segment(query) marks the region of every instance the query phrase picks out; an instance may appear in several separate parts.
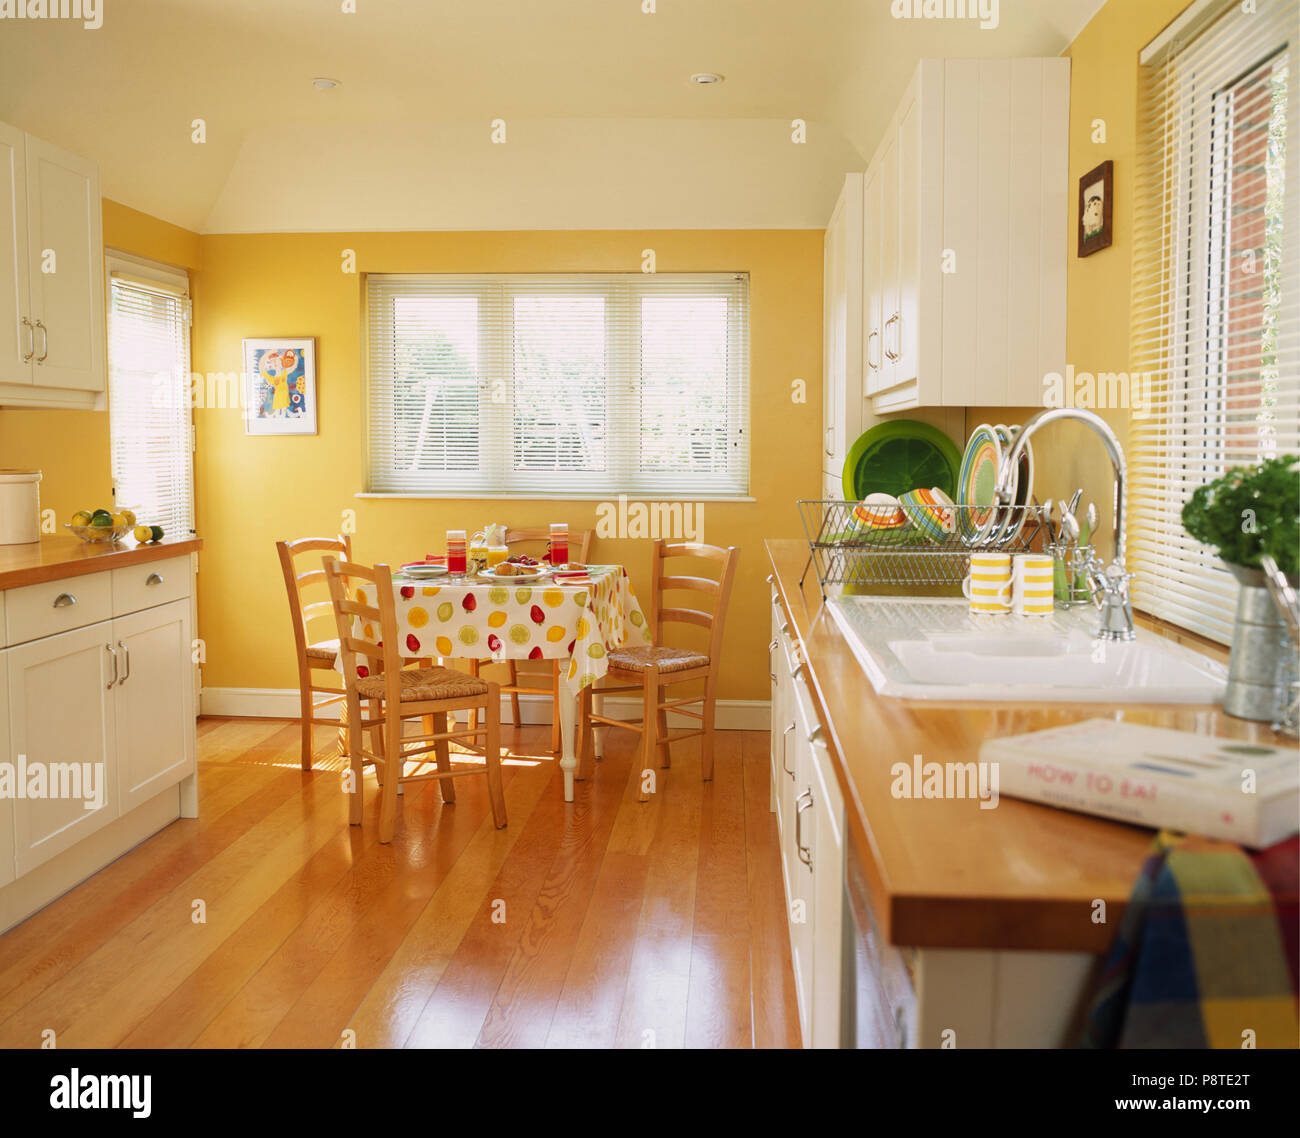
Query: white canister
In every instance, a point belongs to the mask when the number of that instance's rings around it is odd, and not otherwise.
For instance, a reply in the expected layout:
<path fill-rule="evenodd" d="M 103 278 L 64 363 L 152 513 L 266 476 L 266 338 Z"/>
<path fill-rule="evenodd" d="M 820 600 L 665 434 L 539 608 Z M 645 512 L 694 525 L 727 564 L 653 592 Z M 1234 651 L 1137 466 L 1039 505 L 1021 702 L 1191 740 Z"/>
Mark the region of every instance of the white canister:
<path fill-rule="evenodd" d="M 42 476 L 39 470 L 0 469 L 0 545 L 12 545 L 38 542 L 40 538 L 39 482 Z"/>

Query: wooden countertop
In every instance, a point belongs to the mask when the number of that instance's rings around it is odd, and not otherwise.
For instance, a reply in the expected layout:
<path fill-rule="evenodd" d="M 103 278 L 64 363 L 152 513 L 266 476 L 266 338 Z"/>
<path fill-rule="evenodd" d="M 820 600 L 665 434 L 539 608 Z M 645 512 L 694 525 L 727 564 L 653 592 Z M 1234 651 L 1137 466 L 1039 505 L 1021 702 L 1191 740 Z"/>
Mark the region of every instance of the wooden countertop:
<path fill-rule="evenodd" d="M 898 946 L 1106 952 L 1142 862 L 1150 849 L 1154 831 L 1002 796 L 996 809 L 982 811 L 975 800 L 897 799 L 890 795 L 891 765 L 920 753 L 925 761 L 975 761 L 984 739 L 1019 734 L 1094 717 L 1117 715 L 1134 722 L 1272 743 L 1286 743 L 1265 725 L 1232 718 L 1214 706 L 941 702 L 879 697 L 823 603 L 812 571 L 801 591 L 798 581 L 809 553 L 805 542 L 771 539 L 766 543 L 777 589 L 801 650 L 845 802 L 849 837 L 862 864 L 873 909 L 885 940 Z M 1093 923 L 1094 900 L 1106 901 L 1106 924 Z"/>
<path fill-rule="evenodd" d="M 45 537 L 36 543 L 0 546 L 0 590 L 109 570 L 123 566 L 160 560 L 201 549 L 202 541 L 196 538 L 165 538 L 161 542 L 137 545 L 130 540 L 118 543 L 86 543 L 70 534 Z"/>

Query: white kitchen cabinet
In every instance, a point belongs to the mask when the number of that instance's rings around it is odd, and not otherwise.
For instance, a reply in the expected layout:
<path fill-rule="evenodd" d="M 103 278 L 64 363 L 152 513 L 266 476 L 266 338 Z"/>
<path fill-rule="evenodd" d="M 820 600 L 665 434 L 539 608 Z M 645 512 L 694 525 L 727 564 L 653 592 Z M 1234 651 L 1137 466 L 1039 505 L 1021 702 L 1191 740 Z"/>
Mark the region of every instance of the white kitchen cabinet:
<path fill-rule="evenodd" d="M 14 804 L 12 798 L 0 796 L 0 889 L 10 883 L 15 877 L 14 836 Z M 8 652 L 0 649 L 0 763 L 10 764 L 13 760 L 9 747 L 8 678 Z"/>
<path fill-rule="evenodd" d="M 773 593 L 772 779 L 796 991 L 802 1039 L 805 1047 L 830 1048 L 839 1047 L 842 980 L 842 909 L 844 861 L 843 844 L 844 807 L 807 680 L 807 664 L 802 661 L 778 597 Z"/>
<path fill-rule="evenodd" d="M 96 165 L 4 123 L 0 126 L 0 283 L 0 405 L 88 408 L 96 405 L 106 386 L 104 274 L 101 199 Z"/>
<path fill-rule="evenodd" d="M 107 625 L 98 624 L 35 640 L 9 650 L 8 685 L 10 713 L 9 747 L 14 764 L 39 764 L 52 779 L 54 764 L 80 765 L 82 769 L 93 768 L 103 792 L 97 806 L 79 797 L 23 797 L 14 800 L 15 868 L 19 877 L 77 843 L 119 816 L 114 765 L 113 655 L 109 649 Z M 79 772 L 77 785 L 85 787 Z"/>
<path fill-rule="evenodd" d="M 30 294 L 28 284 L 25 134 L 8 124 L 0 123 L 0 385 L 31 384 L 33 380 L 33 334 L 30 322 Z"/>
<path fill-rule="evenodd" d="M 187 598 L 113 620 L 112 633 L 122 673 L 115 687 L 115 730 L 118 798 L 124 814 L 193 770 L 195 742 L 192 681 L 190 603 Z"/>
<path fill-rule="evenodd" d="M 1065 268 L 1068 251 L 1067 170 L 1069 59 L 922 59 L 867 169 L 864 201 L 863 353 L 867 360 L 866 395 L 873 413 L 884 414 L 917 408 L 1040 404 L 1045 373 L 1063 371 L 1065 346 Z"/>
<path fill-rule="evenodd" d="M 850 174 L 846 178 L 824 237 L 824 380 L 823 393 L 824 427 L 822 467 L 824 474 L 839 477 L 848 449 L 860 431 L 861 375 L 861 339 L 858 329 L 862 307 L 863 175 Z"/>
<path fill-rule="evenodd" d="M 77 791 L 85 791 L 86 764 L 93 769 L 102 793 L 90 809 L 85 794 L 52 796 L 0 799 L 0 932 L 142 840 L 170 818 L 195 815 L 194 777 L 196 756 L 192 654 L 192 570 L 188 553 L 171 558 L 130 564 L 95 572 L 0 591 L 4 637 L 10 646 L 0 652 L 0 757 L 29 771 L 40 767 L 49 787 L 56 767 L 78 767 Z"/>
<path fill-rule="evenodd" d="M 891 321 L 900 297 L 913 297 L 915 290 L 898 284 L 898 271 L 893 271 L 894 289 L 885 296 L 881 269 L 888 235 L 890 262 L 897 265 L 901 249 L 911 258 L 911 245 L 883 232 L 881 199 L 885 179 L 878 165 L 864 175 L 847 176 L 824 238 L 824 304 L 822 496 L 830 501 L 845 498 L 842 476 L 848 452 L 860 434 L 883 421 L 872 406 L 872 392 L 892 384 L 898 360 L 886 357 L 885 324 L 889 322 L 888 352 L 903 363 L 917 356 L 912 337 L 916 335 L 917 321 L 907 316 Z M 965 438 L 963 412 L 958 408 L 925 408 L 912 416 L 939 428 L 959 443 Z M 899 153 L 910 154 L 909 144 L 904 143 Z"/>

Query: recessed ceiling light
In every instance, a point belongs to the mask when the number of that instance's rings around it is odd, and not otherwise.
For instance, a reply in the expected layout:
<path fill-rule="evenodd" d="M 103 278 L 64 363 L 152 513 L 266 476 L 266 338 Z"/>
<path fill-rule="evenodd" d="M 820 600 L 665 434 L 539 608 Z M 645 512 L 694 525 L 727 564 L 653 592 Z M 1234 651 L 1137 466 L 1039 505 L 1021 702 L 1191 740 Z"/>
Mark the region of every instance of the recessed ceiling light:
<path fill-rule="evenodd" d="M 324 77 L 317 77 L 312 80 L 312 85 L 318 90 L 329 90 L 341 86 L 341 82 L 335 79 Z"/>
<path fill-rule="evenodd" d="M 690 78 L 692 82 L 698 85 L 711 85 L 723 82 L 724 78 L 721 74 L 704 72 L 692 74 Z"/>

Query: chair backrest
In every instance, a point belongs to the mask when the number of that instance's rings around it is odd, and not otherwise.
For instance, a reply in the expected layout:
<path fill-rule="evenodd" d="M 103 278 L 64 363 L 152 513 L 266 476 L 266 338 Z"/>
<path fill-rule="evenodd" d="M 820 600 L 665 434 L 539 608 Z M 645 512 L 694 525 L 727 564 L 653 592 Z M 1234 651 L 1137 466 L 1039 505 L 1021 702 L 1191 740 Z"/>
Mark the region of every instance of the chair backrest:
<path fill-rule="evenodd" d="M 400 673 L 402 664 L 391 570 L 387 564 L 379 564 L 371 567 L 327 557 L 323 559 L 323 573 L 328 585 L 338 636 L 345 680 L 349 684 L 359 675 L 384 675 L 386 679 L 386 698 L 395 703 L 400 700 Z M 359 617 L 361 635 L 354 635 Z"/>
<path fill-rule="evenodd" d="M 739 553 L 736 547 L 725 548 L 697 543 L 671 543 L 656 538 L 652 558 L 651 612 L 647 615 L 656 645 L 663 645 L 664 624 L 681 623 L 702 627 L 708 631 L 708 654 L 715 663 L 719 659 L 726 613 Z M 718 577 L 667 573 L 665 563 L 669 558 L 689 558 L 707 560 L 720 566 Z M 667 591 L 682 591 L 697 592 L 714 598 L 712 610 L 677 605 L 665 606 L 663 594 Z"/>
<path fill-rule="evenodd" d="M 297 568 L 296 558 L 307 554 L 336 553 L 349 562 L 351 555 L 350 536 L 341 535 L 337 538 L 306 538 L 276 543 L 288 596 L 297 652 L 300 662 L 306 659 L 306 646 L 312 642 L 308 629 L 311 622 L 332 616 L 331 600 L 304 601 L 304 591 L 325 583 L 325 574 L 314 559 L 312 568 L 302 571 Z"/>
<path fill-rule="evenodd" d="M 546 553 L 550 535 L 548 527 L 533 527 L 507 530 L 506 539 L 507 546 L 540 543 L 541 551 Z M 587 530 L 570 530 L 570 541 L 571 559 L 577 563 L 584 564 L 588 562 L 593 531 Z M 577 557 L 571 557 L 575 548 L 577 552 Z"/>

